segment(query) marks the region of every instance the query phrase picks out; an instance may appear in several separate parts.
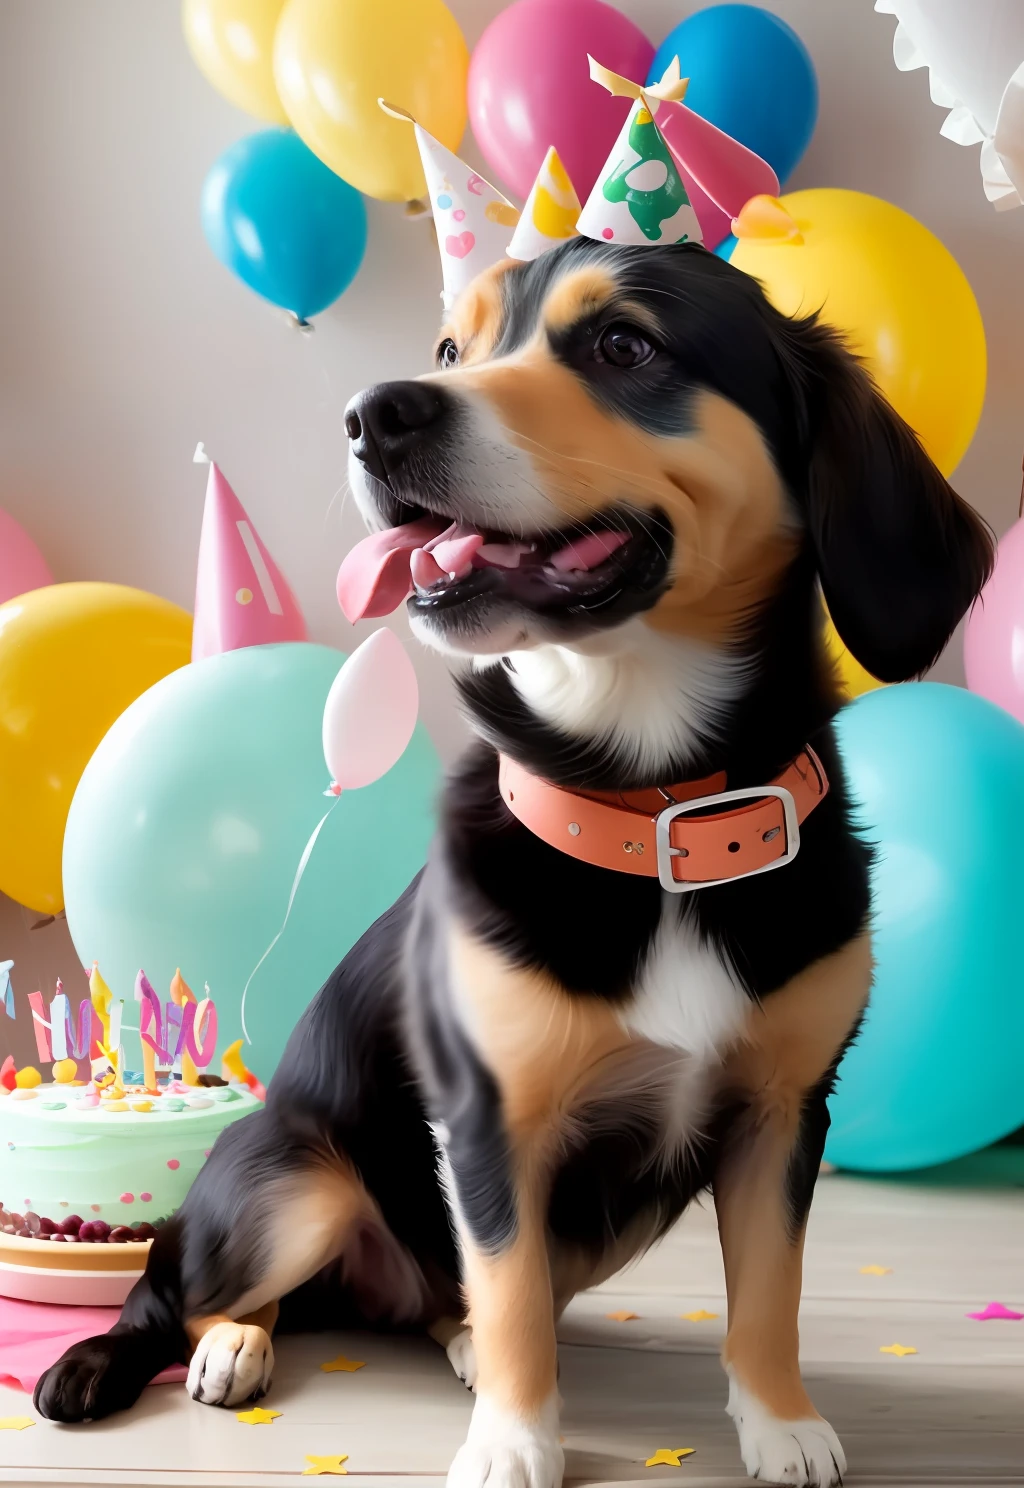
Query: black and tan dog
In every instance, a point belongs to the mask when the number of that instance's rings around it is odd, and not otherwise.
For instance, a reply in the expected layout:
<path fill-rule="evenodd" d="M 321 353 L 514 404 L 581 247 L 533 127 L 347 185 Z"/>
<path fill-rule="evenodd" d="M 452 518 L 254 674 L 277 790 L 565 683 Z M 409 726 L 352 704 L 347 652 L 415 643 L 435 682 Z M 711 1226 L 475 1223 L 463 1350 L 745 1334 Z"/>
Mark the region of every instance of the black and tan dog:
<path fill-rule="evenodd" d="M 98 1418 L 129 1405 L 165 1364 L 191 1359 L 188 1390 L 200 1401 L 232 1406 L 267 1389 L 280 1299 L 295 1321 L 345 1317 L 429 1327 L 477 1393 L 469 1434 L 448 1480 L 458 1488 L 553 1488 L 561 1478 L 554 1324 L 573 1294 L 609 1276 L 663 1234 L 700 1190 L 713 1189 L 728 1283 L 728 1400 L 748 1472 L 770 1482 L 833 1485 L 844 1470 L 843 1449 L 800 1382 L 797 1323 L 804 1228 L 828 1123 L 826 1099 L 869 996 L 868 848 L 855 834 L 830 724 L 838 699 L 822 650 L 819 584 L 843 639 L 868 670 L 889 681 L 914 676 L 934 660 L 990 571 L 990 539 L 829 330 L 775 313 L 753 281 L 698 247 L 616 248 L 579 239 L 529 265 L 501 264 L 466 291 L 441 335 L 433 374 L 363 392 L 348 409 L 353 487 L 375 535 L 346 569 L 355 611 L 381 614 L 404 598 L 421 639 L 473 664 L 460 687 L 480 740 L 447 781 L 439 833 L 425 871 L 339 966 L 296 1028 L 262 1111 L 227 1130 L 181 1209 L 154 1241 L 148 1268 L 112 1333 L 75 1346 L 40 1380 L 35 1403 L 52 1420 Z"/>

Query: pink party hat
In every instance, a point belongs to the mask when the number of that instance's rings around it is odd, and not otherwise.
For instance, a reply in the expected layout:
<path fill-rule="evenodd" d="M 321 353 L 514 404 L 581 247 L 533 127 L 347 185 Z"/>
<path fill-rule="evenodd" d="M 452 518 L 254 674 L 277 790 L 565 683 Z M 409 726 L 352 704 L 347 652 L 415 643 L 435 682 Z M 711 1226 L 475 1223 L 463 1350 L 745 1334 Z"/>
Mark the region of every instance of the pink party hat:
<path fill-rule="evenodd" d="M 615 96 L 631 97 L 646 107 L 673 159 L 706 243 L 715 246 L 728 234 L 730 219 L 737 218 L 746 202 L 755 195 L 778 196 L 778 177 L 766 161 L 683 104 L 687 80 L 680 77 L 679 58 L 675 58 L 658 83 L 646 88 L 608 70 L 589 57 L 591 77 Z M 595 197 L 602 187 L 600 180 L 592 193 Z M 586 217 L 590 204 L 589 200 L 583 211 Z"/>
<path fill-rule="evenodd" d="M 216 463 L 209 462 L 209 474 L 198 558 L 192 653 L 192 661 L 251 645 L 307 640 L 307 629 L 296 598 L 251 523 L 245 510 Z M 197 464 L 209 461 L 200 444 L 195 457 Z"/>

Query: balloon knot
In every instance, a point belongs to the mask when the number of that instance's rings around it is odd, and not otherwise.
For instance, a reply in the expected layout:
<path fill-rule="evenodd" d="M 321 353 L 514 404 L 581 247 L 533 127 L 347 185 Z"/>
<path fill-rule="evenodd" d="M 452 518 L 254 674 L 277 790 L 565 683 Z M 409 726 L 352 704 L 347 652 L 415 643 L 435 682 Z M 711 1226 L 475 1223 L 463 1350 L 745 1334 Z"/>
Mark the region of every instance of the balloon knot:
<path fill-rule="evenodd" d="M 328 789 L 323 792 L 324 797 L 338 797 L 342 792 L 342 788 L 337 781 L 332 780 Z"/>

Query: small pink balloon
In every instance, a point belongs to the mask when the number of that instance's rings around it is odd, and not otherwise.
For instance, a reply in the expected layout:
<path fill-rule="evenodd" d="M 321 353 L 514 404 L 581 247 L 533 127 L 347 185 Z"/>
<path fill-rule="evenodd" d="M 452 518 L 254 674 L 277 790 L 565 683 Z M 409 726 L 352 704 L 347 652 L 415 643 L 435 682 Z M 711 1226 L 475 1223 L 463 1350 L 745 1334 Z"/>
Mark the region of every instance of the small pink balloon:
<path fill-rule="evenodd" d="M 343 790 L 366 786 L 386 774 L 403 754 L 413 734 L 418 714 L 418 685 L 412 662 L 397 636 L 387 628 L 379 628 L 346 659 L 330 689 L 324 710 L 322 739 L 326 763 L 336 784 Z"/>
<path fill-rule="evenodd" d="M 631 20 L 603 0 L 518 0 L 500 13 L 483 34 L 472 56 L 467 100 L 473 131 L 488 165 L 519 197 L 527 197 L 548 148 L 554 144 L 582 202 L 589 194 L 632 105 L 629 99 L 613 98 L 589 77 L 588 52 L 606 67 L 629 78 L 644 81 L 654 57 L 654 47 Z"/>
<path fill-rule="evenodd" d="M 52 584 L 53 578 L 46 562 L 34 541 L 11 515 L 0 509 L 0 604 L 17 595 Z"/>
<path fill-rule="evenodd" d="M 1024 521 L 1018 521 L 999 542 L 993 574 L 972 609 L 965 630 L 964 657 L 968 688 L 998 705 L 1024 723 Z"/>

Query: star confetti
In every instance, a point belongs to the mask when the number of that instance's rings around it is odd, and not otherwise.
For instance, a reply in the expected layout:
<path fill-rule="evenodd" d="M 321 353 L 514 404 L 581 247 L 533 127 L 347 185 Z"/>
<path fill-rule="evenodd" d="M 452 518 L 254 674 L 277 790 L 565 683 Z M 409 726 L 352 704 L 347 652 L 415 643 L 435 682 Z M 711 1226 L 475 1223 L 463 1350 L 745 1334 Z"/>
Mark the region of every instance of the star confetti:
<path fill-rule="evenodd" d="M 875 1265 L 869 1265 L 860 1268 L 860 1275 L 880 1277 L 881 1276 L 892 1274 L 892 1268 Z"/>
<path fill-rule="evenodd" d="M 675 1467 L 681 1466 L 682 1460 L 694 1454 L 696 1449 L 686 1447 L 675 1449 L 659 1449 L 645 1462 L 645 1466 L 649 1468 L 659 1465 L 665 1465 Z"/>
<path fill-rule="evenodd" d="M 311 1465 L 305 1469 L 301 1475 L 347 1475 L 348 1470 L 341 1465 L 348 1460 L 348 1454 L 326 1455 L 322 1456 L 306 1454 L 305 1461 Z"/>
<path fill-rule="evenodd" d="M 1019 1320 L 1024 1319 L 1024 1313 L 1011 1310 L 999 1302 L 990 1302 L 983 1311 L 967 1313 L 967 1317 L 978 1321 L 1001 1320 Z"/>
<path fill-rule="evenodd" d="M 35 1418 L 27 1416 L 11 1416 L 0 1418 L 0 1430 L 12 1430 L 21 1431 L 36 1424 Z"/>
<path fill-rule="evenodd" d="M 634 1312 L 627 1310 L 619 1310 L 606 1314 L 606 1318 L 610 1320 L 622 1323 L 629 1321 L 638 1319 L 639 1315 Z"/>
<path fill-rule="evenodd" d="M 237 1420 L 243 1423 L 251 1425 L 270 1424 L 283 1413 L 272 1410 L 267 1410 L 255 1405 L 250 1411 L 237 1413 Z"/>
<path fill-rule="evenodd" d="M 880 1352 L 902 1358 L 906 1356 L 918 1354 L 917 1348 L 910 1346 L 906 1346 L 896 1343 L 886 1346 L 881 1346 L 879 1350 Z"/>
<path fill-rule="evenodd" d="M 681 1319 L 692 1322 L 703 1322 L 717 1319 L 719 1314 L 699 1309 L 694 1311 L 681 1315 Z"/>
<path fill-rule="evenodd" d="M 320 1369 L 324 1372 L 344 1372 L 353 1373 L 365 1366 L 365 1361 L 353 1361 L 343 1355 L 339 1355 L 335 1359 L 321 1364 Z"/>

